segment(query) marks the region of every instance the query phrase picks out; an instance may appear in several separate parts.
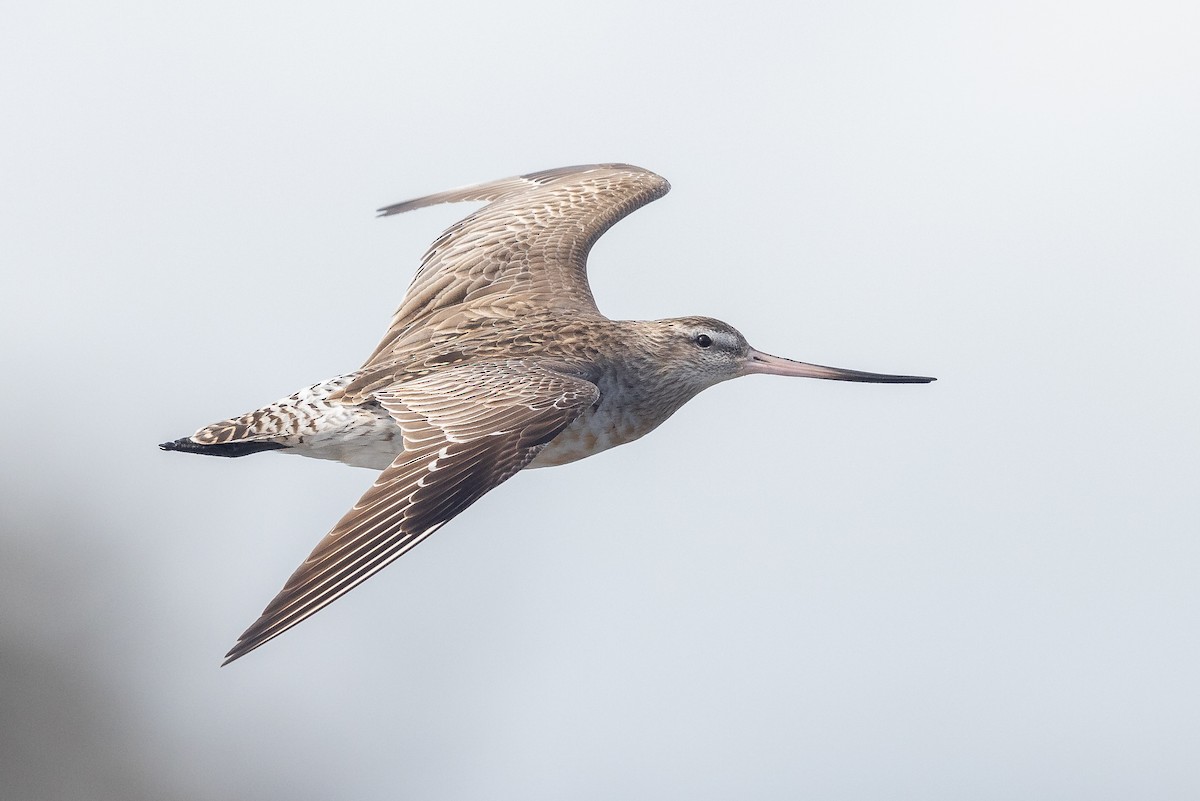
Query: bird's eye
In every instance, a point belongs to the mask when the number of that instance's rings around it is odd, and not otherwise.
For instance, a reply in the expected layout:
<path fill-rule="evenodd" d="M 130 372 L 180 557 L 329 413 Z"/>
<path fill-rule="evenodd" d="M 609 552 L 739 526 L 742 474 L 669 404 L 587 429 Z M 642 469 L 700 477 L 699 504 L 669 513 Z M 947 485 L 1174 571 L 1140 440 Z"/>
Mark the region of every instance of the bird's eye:
<path fill-rule="evenodd" d="M 709 348 L 713 343 L 711 337 L 706 334 L 700 334 L 695 337 L 695 343 L 702 348 Z"/>

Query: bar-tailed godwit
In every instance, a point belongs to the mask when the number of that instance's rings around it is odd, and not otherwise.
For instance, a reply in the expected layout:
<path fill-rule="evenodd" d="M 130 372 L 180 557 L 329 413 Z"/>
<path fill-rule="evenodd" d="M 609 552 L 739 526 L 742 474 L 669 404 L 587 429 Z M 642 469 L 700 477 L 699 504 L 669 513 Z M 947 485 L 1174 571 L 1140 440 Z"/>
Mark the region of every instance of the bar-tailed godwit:
<path fill-rule="evenodd" d="M 227 655 L 226 664 L 281 634 L 382 569 L 488 492 L 524 468 L 561 465 L 634 440 L 650 432 L 702 390 L 732 378 L 757 373 L 876 383 L 927 383 L 934 378 L 868 373 L 797 362 L 759 352 L 729 324 L 703 316 L 647 321 L 613 321 L 600 314 L 589 287 L 585 264 L 592 245 L 618 220 L 669 191 L 666 179 L 631 165 L 607 164 L 553 169 L 428 196 L 380 209 L 384 216 L 445 202 L 484 201 L 488 204 L 445 231 L 430 247 L 382 342 L 358 370 L 314 385 L 252 412 L 207 426 L 190 436 L 160 445 L 163 449 L 230 457 L 276 450 L 382 470 L 372 486 L 323 539 Z"/>

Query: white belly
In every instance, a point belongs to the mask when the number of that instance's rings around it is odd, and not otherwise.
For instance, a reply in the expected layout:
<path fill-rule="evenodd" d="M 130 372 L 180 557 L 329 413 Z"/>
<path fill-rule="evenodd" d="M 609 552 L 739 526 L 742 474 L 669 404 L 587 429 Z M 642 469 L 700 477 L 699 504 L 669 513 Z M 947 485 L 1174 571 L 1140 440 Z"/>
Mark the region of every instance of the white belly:
<path fill-rule="evenodd" d="M 288 443 L 289 447 L 278 452 L 337 461 L 353 466 L 381 470 L 389 466 L 403 450 L 402 432 L 398 423 L 381 408 L 335 406 L 329 405 L 322 411 L 320 423 L 305 429 Z"/>

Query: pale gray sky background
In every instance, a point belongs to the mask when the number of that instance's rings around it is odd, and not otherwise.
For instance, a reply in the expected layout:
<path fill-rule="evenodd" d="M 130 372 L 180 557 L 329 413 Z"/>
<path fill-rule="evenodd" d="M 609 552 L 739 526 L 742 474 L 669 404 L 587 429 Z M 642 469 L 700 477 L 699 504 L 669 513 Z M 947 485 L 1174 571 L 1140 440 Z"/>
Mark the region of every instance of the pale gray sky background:
<path fill-rule="evenodd" d="M 0 217 L 3 486 L 0 513 L 0 792 L 5 799 L 1184 799 L 1200 798 L 1200 312 L 1200 6 L 1186 2 L 844 3 L 46 3 L 8 4 L 0 36 Z M 613 229 L 591 255 L 594 292 L 611 317 L 719 316 L 767 352 L 856 369 L 938 375 L 933 386 L 873 386 L 751 377 L 708 391 L 647 439 L 569 467 L 522 474 L 360 589 L 252 656 L 219 670 L 220 657 L 319 538 L 372 480 L 369 471 L 269 454 L 233 461 L 160 453 L 154 445 L 357 366 L 375 345 L 429 241 L 470 207 L 444 207 L 377 221 L 375 207 L 454 186 L 563 164 L 625 160 L 665 174 L 674 191 Z"/>

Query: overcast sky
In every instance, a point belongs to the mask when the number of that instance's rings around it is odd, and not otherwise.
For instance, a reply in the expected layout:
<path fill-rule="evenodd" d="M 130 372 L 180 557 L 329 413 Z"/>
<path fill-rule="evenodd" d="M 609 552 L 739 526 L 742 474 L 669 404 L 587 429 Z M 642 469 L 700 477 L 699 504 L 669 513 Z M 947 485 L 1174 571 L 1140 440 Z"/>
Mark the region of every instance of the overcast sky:
<path fill-rule="evenodd" d="M 12 799 L 1057 799 L 1200 797 L 1200 312 L 1200 11 L 1195 3 L 261 3 L 10 3 L 0 35 L 0 355 L 5 372 L 0 550 L 0 779 Z M 593 291 L 615 319 L 707 314 L 735 324 L 758 349 L 820 364 L 939 377 L 931 386 L 882 386 L 750 377 L 707 391 L 646 439 L 577 464 L 519 475 L 377 577 L 265 648 L 222 670 L 220 658 L 309 550 L 372 481 L 370 471 L 271 454 L 226 461 L 157 451 L 155 445 L 357 366 L 375 346 L 430 240 L 472 207 L 444 206 L 380 221 L 373 208 L 433 191 L 533 170 L 594 161 L 629 161 L 667 176 L 673 192 L 615 227 L 592 251 Z"/>

